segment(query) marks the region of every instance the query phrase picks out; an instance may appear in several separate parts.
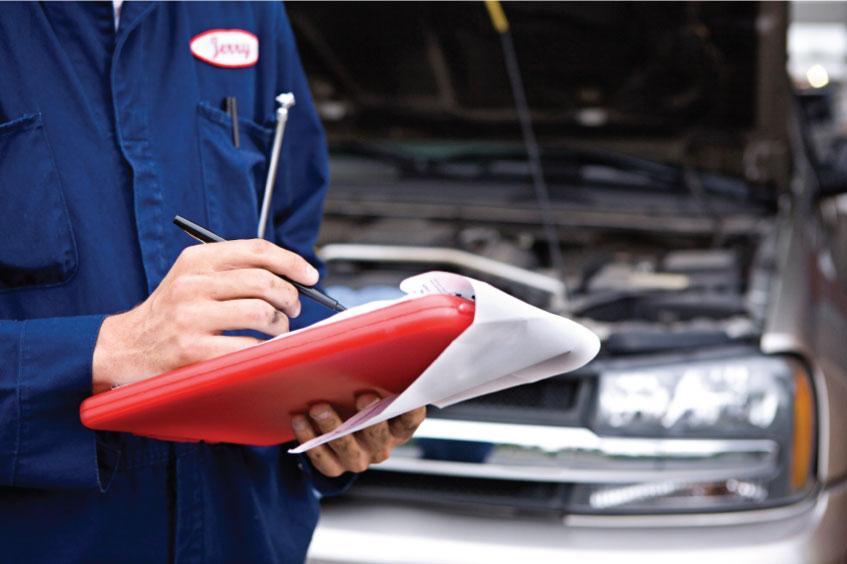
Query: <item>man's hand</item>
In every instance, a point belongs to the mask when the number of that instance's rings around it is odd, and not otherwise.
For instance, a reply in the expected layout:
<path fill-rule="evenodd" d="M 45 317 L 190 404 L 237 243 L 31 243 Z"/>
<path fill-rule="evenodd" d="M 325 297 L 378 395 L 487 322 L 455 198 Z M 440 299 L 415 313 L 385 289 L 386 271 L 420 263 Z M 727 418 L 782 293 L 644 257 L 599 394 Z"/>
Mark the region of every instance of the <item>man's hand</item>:
<path fill-rule="evenodd" d="M 336 477 L 347 471 L 364 472 L 371 463 L 378 463 L 387 459 L 394 448 L 408 441 L 426 416 L 426 408 L 422 407 L 389 420 L 311 449 L 306 453 L 315 468 L 328 477 Z M 310 408 L 308 416 L 299 414 L 292 417 L 292 424 L 296 437 L 301 444 L 319 435 L 333 430 L 342 423 L 336 412 L 327 403 L 317 403 Z M 378 400 L 379 396 L 373 393 L 366 393 L 356 397 L 356 406 L 360 410 Z"/>
<path fill-rule="evenodd" d="M 223 242 L 189 247 L 182 252 L 159 286 L 143 303 L 128 312 L 106 318 L 101 328 L 93 355 L 93 389 L 96 394 L 117 385 L 145 379 L 165 371 L 228 353 L 258 342 L 255 338 L 220 335 L 225 330 L 250 329 L 275 336 L 288 331 L 288 318 L 300 315 L 300 305 L 297 289 L 274 274 L 283 274 L 293 280 L 308 285 L 318 283 L 318 272 L 301 257 L 260 239 Z"/>

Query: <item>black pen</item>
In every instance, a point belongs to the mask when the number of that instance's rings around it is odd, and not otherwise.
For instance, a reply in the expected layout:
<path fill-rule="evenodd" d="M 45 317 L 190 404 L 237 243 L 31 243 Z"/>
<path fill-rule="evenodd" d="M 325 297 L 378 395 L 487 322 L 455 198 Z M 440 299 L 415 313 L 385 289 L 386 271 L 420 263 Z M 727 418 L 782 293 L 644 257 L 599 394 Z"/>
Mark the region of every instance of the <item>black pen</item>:
<path fill-rule="evenodd" d="M 233 96 L 225 98 L 226 111 L 230 114 L 233 143 L 236 149 L 240 147 L 238 118 L 237 113 L 237 99 Z"/>
<path fill-rule="evenodd" d="M 227 240 L 214 233 L 176 214 L 172 222 L 179 227 L 191 237 L 203 243 L 222 242 Z M 290 279 L 282 275 L 278 275 L 284 280 L 292 285 L 297 289 L 299 293 L 332 310 L 338 312 L 345 311 L 346 308 L 337 301 L 321 292 L 313 287 L 306 286 Z"/>

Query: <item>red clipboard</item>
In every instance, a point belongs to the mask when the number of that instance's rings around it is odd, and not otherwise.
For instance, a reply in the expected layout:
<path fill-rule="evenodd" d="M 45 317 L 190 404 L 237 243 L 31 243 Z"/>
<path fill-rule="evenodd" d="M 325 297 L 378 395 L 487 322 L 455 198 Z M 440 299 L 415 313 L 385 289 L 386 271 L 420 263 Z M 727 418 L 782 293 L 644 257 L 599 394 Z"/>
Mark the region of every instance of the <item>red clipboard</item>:
<path fill-rule="evenodd" d="M 255 445 L 274 445 L 292 440 L 294 435 L 290 425 L 290 414 L 306 412 L 312 403 L 326 401 L 333 405 L 343 420 L 355 413 L 355 394 L 368 390 L 377 390 L 384 394 L 403 392 L 472 321 L 475 309 L 472 301 L 450 295 L 431 295 L 410 300 L 329 324 L 308 328 L 281 340 L 273 340 L 226 355 L 191 365 L 90 397 L 81 404 L 80 413 L 83 424 L 90 429 L 127 432 L 167 440 L 221 442 Z"/>

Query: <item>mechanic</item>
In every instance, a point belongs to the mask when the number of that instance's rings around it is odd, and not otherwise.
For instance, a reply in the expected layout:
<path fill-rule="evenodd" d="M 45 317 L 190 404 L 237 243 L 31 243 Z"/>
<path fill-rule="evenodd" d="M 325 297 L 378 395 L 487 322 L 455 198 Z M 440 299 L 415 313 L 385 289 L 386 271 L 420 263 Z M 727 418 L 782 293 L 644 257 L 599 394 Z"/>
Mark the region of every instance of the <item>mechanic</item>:
<path fill-rule="evenodd" d="M 93 432 L 80 425 L 78 408 L 86 396 L 257 342 L 250 330 L 275 335 L 316 321 L 330 312 L 298 296 L 294 289 L 271 273 L 283 274 L 306 285 L 318 282 L 320 267 L 314 251 L 328 175 L 325 141 L 281 3 L 122 3 L 55 3 L 4 3 L 0 19 L 0 399 L 0 560 L 7 562 L 302 562 L 318 516 L 318 495 L 339 491 L 370 463 L 383 460 L 394 446 L 408 440 L 426 413 L 421 409 L 314 450 L 302 459 L 285 453 L 291 445 L 270 448 L 165 442 L 117 433 Z M 273 132 L 274 97 L 281 92 L 294 92 L 297 104 L 289 114 L 268 237 L 279 246 L 255 238 L 258 210 Z M 320 402 L 293 421 L 300 442 L 341 424 L 332 406 Z M 234 241 L 198 246 L 169 222 L 177 212 Z M 234 142 L 232 115 L 220 109 L 228 96 L 237 99 L 239 143 Z M 356 400 L 360 409 L 378 396 L 365 393 Z"/>

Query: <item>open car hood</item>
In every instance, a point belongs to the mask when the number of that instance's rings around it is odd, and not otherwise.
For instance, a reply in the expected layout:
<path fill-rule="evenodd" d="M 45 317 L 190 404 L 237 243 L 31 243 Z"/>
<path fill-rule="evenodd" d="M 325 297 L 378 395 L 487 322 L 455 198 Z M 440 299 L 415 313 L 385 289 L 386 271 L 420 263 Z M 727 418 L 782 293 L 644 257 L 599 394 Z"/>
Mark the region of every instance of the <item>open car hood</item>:
<path fill-rule="evenodd" d="M 778 186 L 786 184 L 788 168 L 787 120 L 789 104 L 788 84 L 785 77 L 787 8 L 785 3 L 514 3 L 503 5 L 510 24 L 536 131 L 543 146 L 612 149 L 643 157 L 741 177 L 758 185 Z M 482 2 L 442 3 L 289 3 L 287 7 L 314 95 L 331 140 L 390 139 L 396 140 L 457 139 L 520 141 L 520 132 L 499 40 Z"/>

